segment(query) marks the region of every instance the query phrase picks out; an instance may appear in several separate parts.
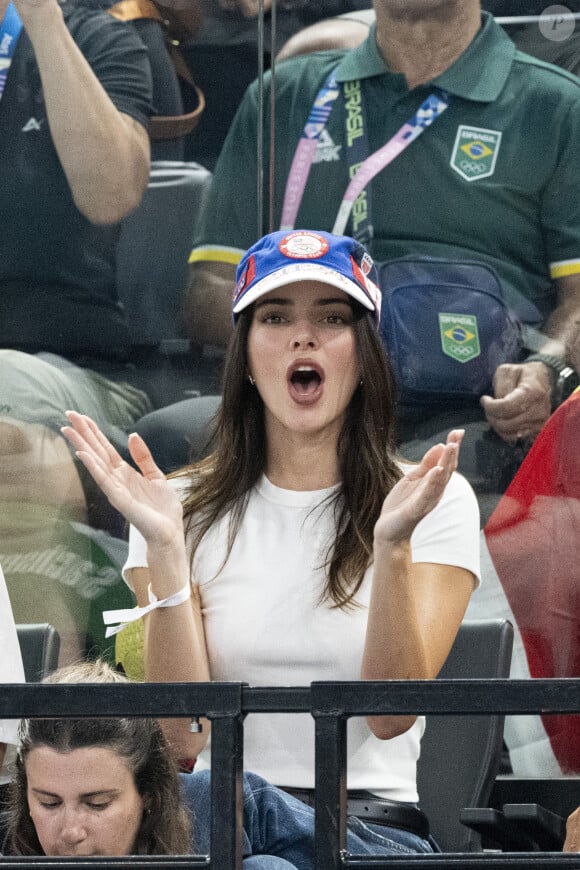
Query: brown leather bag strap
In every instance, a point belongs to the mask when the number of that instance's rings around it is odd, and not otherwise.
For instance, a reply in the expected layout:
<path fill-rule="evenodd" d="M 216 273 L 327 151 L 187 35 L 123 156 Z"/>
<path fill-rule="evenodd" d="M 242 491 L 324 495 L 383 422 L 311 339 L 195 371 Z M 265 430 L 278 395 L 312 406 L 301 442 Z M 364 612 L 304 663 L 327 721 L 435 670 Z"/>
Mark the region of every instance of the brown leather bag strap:
<path fill-rule="evenodd" d="M 191 87 L 197 89 L 190 70 L 182 54 L 180 46 L 171 40 L 167 40 L 167 45 L 177 76 Z"/>
<path fill-rule="evenodd" d="M 201 89 L 195 84 L 190 71 L 177 46 L 172 40 L 167 40 L 167 47 L 171 56 L 177 75 L 187 83 L 195 92 L 197 96 L 197 107 L 191 112 L 175 116 L 161 116 L 157 115 L 150 117 L 150 126 L 149 130 L 150 138 L 156 141 L 176 139 L 186 135 L 195 129 L 205 108 L 205 98 Z M 127 22 L 139 19 L 153 19 L 164 25 L 165 19 L 152 0 L 120 0 L 107 10 L 115 19 Z"/>
<path fill-rule="evenodd" d="M 154 140 L 164 140 L 178 138 L 186 135 L 195 129 L 205 108 L 205 98 L 203 92 L 197 85 L 193 84 L 198 100 L 198 106 L 191 112 L 176 116 L 152 116 L 150 119 L 150 137 Z"/>

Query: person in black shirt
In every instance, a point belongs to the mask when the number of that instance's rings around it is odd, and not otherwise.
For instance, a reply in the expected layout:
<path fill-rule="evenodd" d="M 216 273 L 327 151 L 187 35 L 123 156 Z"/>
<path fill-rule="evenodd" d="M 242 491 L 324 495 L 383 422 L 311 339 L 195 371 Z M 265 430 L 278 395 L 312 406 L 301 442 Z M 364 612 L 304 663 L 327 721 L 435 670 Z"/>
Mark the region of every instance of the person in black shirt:
<path fill-rule="evenodd" d="M 146 49 L 133 28 L 115 20 L 91 0 L 0 0 L 1 46 L 12 46 L 0 108 L 0 226 L 0 500 L 3 506 L 0 560 L 4 563 L 6 577 L 20 621 L 26 614 L 22 577 L 13 579 L 10 556 L 49 537 L 53 519 L 87 521 L 87 500 L 71 455 L 59 431 L 68 405 L 91 407 L 119 444 L 125 432 L 151 405 L 146 393 L 128 384 L 114 382 L 95 370 L 111 361 L 120 368 L 129 351 L 129 330 L 116 292 L 115 249 L 121 219 L 137 207 L 148 184 L 150 165 L 148 122 L 151 111 L 151 72 Z"/>

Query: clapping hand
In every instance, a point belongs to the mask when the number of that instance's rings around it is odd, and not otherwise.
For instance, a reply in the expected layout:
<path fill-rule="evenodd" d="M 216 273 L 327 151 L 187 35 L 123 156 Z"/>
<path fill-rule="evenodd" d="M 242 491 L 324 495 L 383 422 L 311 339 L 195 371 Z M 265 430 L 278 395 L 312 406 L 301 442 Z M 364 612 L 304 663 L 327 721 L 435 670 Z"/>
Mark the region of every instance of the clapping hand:
<path fill-rule="evenodd" d="M 128 444 L 130 453 L 139 471 L 135 469 L 122 458 L 91 418 L 69 410 L 66 415 L 70 425 L 61 428 L 62 433 L 76 450 L 76 454 L 114 507 L 141 532 L 147 543 L 162 547 L 171 545 L 183 539 L 183 520 L 181 503 L 165 476 L 155 463 L 144 441 L 136 433 L 130 434 Z"/>
<path fill-rule="evenodd" d="M 457 467 L 460 446 L 465 430 L 454 430 L 449 433 L 446 444 L 438 444 L 429 449 L 420 463 L 404 476 L 393 488 L 384 501 L 380 516 L 375 526 L 374 534 L 375 546 L 396 544 L 408 540 L 417 525 L 438 503 L 452 474 Z"/>

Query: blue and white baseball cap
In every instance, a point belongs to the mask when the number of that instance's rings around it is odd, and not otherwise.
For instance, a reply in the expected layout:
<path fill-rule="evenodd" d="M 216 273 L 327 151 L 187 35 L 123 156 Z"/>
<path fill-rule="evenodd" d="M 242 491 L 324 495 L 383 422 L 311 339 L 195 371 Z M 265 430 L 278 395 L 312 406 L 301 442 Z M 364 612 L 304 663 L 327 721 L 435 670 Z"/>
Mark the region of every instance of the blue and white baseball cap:
<path fill-rule="evenodd" d="M 262 237 L 245 253 L 237 268 L 232 310 L 234 323 L 238 314 L 268 292 L 286 285 L 302 281 L 318 281 L 342 290 L 365 308 L 373 313 L 378 327 L 381 307 L 381 293 L 376 282 L 376 271 L 372 258 L 363 245 L 352 238 L 324 232 L 298 229 L 290 231 L 278 231 Z"/>

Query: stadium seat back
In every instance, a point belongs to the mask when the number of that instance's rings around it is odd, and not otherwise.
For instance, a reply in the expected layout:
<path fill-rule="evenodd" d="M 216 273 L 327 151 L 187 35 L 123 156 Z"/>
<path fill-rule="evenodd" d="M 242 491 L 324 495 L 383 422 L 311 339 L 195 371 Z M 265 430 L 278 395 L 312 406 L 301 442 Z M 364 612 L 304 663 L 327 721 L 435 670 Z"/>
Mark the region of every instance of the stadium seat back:
<path fill-rule="evenodd" d="M 181 315 L 188 274 L 188 259 L 192 247 L 196 221 L 202 210 L 211 178 L 210 171 L 196 163 L 164 161 L 152 162 L 150 182 L 139 207 L 123 221 L 117 251 L 117 287 L 120 300 L 124 305 L 134 346 L 155 346 L 182 338 Z"/>
<path fill-rule="evenodd" d="M 17 635 L 22 657 L 26 682 L 39 682 L 57 668 L 60 645 L 60 637 L 57 630 L 51 625 L 46 623 L 32 624 L 21 623 L 16 625 Z"/>
<path fill-rule="evenodd" d="M 480 835 L 461 824 L 460 813 L 463 808 L 487 806 L 493 784 L 501 764 L 503 735 L 503 715 L 452 715 L 444 716 L 428 715 L 425 735 L 421 742 L 421 755 L 418 766 L 418 788 L 421 800 L 421 807 L 429 817 L 433 835 L 444 852 L 475 852 L 481 849 Z M 505 678 L 509 676 L 514 628 L 509 621 L 501 619 L 463 621 L 440 678 L 449 679 Z"/>

